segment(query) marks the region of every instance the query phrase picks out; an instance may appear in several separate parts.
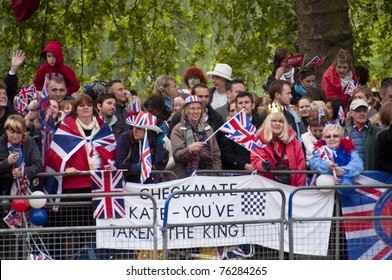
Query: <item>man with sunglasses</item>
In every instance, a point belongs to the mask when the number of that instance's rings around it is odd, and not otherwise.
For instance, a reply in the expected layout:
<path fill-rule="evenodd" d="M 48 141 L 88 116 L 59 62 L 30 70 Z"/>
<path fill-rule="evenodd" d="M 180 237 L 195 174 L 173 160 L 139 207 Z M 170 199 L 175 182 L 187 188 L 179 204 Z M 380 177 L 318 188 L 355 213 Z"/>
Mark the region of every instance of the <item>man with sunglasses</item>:
<path fill-rule="evenodd" d="M 376 137 L 378 132 L 382 130 L 380 127 L 371 124 L 368 118 L 368 106 L 367 102 L 361 99 L 355 99 L 351 104 L 349 113 L 351 117 L 346 120 L 345 131 L 345 136 L 352 138 L 355 146 L 361 158 L 364 162 L 364 166 L 365 170 L 375 170 L 375 165 L 374 148 Z"/>

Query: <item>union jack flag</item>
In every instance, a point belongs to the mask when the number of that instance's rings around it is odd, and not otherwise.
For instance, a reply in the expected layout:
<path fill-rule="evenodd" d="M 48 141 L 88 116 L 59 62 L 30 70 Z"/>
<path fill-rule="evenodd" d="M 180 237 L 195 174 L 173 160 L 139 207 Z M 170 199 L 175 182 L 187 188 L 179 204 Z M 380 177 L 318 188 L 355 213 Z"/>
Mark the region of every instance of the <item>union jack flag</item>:
<path fill-rule="evenodd" d="M 32 84 L 28 86 L 21 89 L 18 97 L 24 99 L 35 99 L 36 97 L 35 93 L 34 84 Z"/>
<path fill-rule="evenodd" d="M 152 167 L 152 160 L 149 143 L 147 134 L 147 130 L 146 128 L 145 136 L 143 142 L 142 152 L 141 159 L 141 171 L 140 180 L 142 184 L 149 178 L 151 173 Z"/>
<path fill-rule="evenodd" d="M 356 180 L 356 185 L 370 185 L 369 188 L 347 189 L 337 190 L 339 191 L 343 217 L 376 216 L 374 217 L 387 216 L 392 216 L 392 188 L 373 188 L 370 186 L 392 184 L 392 174 L 379 171 L 370 171 L 362 174 Z M 344 220 L 344 225 L 348 248 L 349 255 L 349 259 L 382 260 L 392 260 L 392 220 Z"/>
<path fill-rule="evenodd" d="M 320 125 L 321 118 L 326 116 L 324 111 L 322 107 L 319 107 L 318 112 L 318 122 Z"/>
<path fill-rule="evenodd" d="M 122 171 L 98 170 L 98 171 L 91 172 L 92 186 L 92 193 L 116 193 L 123 194 L 123 188 Z M 93 214 L 94 219 L 107 219 L 120 218 L 124 217 L 125 213 L 124 198 L 119 196 L 120 197 L 110 196 L 104 197 L 95 197 L 91 200 L 93 200 L 94 213 Z"/>
<path fill-rule="evenodd" d="M 252 124 L 250 119 L 245 112 L 243 108 L 242 110 L 235 115 L 224 124 L 223 124 L 219 130 L 225 134 L 230 139 L 249 150 L 261 147 L 261 148 L 266 147 L 262 143 L 256 136 L 256 128 Z"/>
<path fill-rule="evenodd" d="M 353 95 L 354 90 L 358 87 L 356 82 L 353 80 L 351 80 L 346 87 L 345 90 L 344 94 L 351 96 Z"/>
<path fill-rule="evenodd" d="M 342 106 L 340 106 L 339 109 L 338 113 L 338 117 L 340 121 L 340 122 L 342 125 L 345 120 L 345 115 L 344 110 Z"/>
<path fill-rule="evenodd" d="M 76 126 L 75 121 L 71 116 L 67 116 L 60 125 L 53 137 L 49 151 L 45 154 L 46 172 L 50 173 L 57 172 L 64 172 L 65 170 L 67 161 L 72 157 L 76 157 L 78 166 L 85 166 L 85 162 L 87 161 L 85 153 L 83 153 L 87 144 L 89 154 L 92 155 L 94 147 L 102 159 L 103 164 L 112 163 L 115 157 L 116 143 L 114 136 L 108 126 L 104 124 L 101 118 L 97 118 L 98 123 L 100 124 L 101 128 L 92 138 L 85 138 L 81 136 Z M 44 190 L 48 194 L 61 194 L 62 192 L 63 176 L 49 176 L 45 178 Z M 55 201 L 61 201 L 58 197 Z M 86 169 L 78 169 L 81 170 L 88 170 Z"/>
<path fill-rule="evenodd" d="M 17 112 L 22 115 L 26 115 L 28 110 L 27 111 L 28 105 L 24 100 L 25 99 L 20 98 L 17 98 L 15 102 L 14 107 Z"/>
<path fill-rule="evenodd" d="M 48 86 L 49 80 L 47 76 L 45 76 L 45 79 L 43 87 L 41 94 L 41 98 L 45 98 L 49 96 L 48 93 Z"/>
<path fill-rule="evenodd" d="M 323 57 L 315 56 L 312 60 L 307 63 L 306 66 L 313 65 L 317 67 L 323 66 L 322 65 L 324 62 L 326 58 L 326 56 Z"/>

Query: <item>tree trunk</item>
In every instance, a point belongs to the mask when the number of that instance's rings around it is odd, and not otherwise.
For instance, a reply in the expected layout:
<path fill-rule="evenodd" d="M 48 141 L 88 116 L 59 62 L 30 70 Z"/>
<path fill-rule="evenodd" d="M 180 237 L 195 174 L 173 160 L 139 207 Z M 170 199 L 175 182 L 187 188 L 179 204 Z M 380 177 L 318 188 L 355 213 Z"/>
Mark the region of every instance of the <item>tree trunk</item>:
<path fill-rule="evenodd" d="M 336 53 L 342 48 L 347 50 L 352 54 L 353 42 L 353 38 L 348 13 L 348 2 L 345 0 L 297 0 L 296 5 L 298 24 L 298 39 L 297 44 L 299 53 L 306 53 L 305 64 L 311 60 L 315 56 L 327 56 L 325 61 L 321 67 L 317 68 L 317 79 L 321 80 L 322 74 L 334 60 Z"/>

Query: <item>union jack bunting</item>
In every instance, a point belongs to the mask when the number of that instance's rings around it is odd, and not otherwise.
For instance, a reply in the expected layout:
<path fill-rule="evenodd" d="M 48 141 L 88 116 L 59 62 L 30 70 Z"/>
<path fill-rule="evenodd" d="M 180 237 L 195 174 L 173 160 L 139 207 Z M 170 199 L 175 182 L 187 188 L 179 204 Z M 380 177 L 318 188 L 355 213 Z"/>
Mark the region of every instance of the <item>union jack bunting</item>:
<path fill-rule="evenodd" d="M 346 189 L 338 189 L 341 204 L 343 217 L 359 217 L 365 216 L 378 217 L 383 216 L 387 217 L 392 215 L 392 188 L 372 187 L 373 186 L 388 185 L 392 184 L 392 174 L 379 171 L 369 171 L 362 174 L 356 178 L 356 185 L 369 185 L 369 188 Z M 372 220 L 346 220 L 343 222 L 348 246 L 349 259 L 356 260 L 392 260 L 392 220 Z"/>
<path fill-rule="evenodd" d="M 135 98 L 130 104 L 130 112 L 134 112 L 136 114 L 142 111 L 141 108 L 140 102 L 141 102 L 139 98 Z"/>
<path fill-rule="evenodd" d="M 230 139 L 249 150 L 261 147 L 261 148 L 266 147 L 262 143 L 256 136 L 256 128 L 252 124 L 250 119 L 245 113 L 244 109 L 243 109 L 226 122 L 219 130 L 225 134 Z"/>
<path fill-rule="evenodd" d="M 232 246 L 216 247 L 215 250 L 216 250 L 219 257 L 219 259 L 223 260 L 232 259 L 236 259 L 239 257 L 245 258 L 249 258 L 253 256 L 254 254 L 254 245 L 252 244 L 241 244 L 243 245 L 236 246 Z"/>
<path fill-rule="evenodd" d="M 147 128 L 145 132 L 145 137 L 144 137 L 142 150 L 141 161 L 141 171 L 140 180 L 142 184 L 149 178 L 151 173 L 152 167 L 152 160 L 149 143 L 147 133 Z"/>
<path fill-rule="evenodd" d="M 340 106 L 339 109 L 338 113 L 338 117 L 340 121 L 340 125 L 341 124 L 345 121 L 345 115 L 344 110 L 342 106 Z"/>
<path fill-rule="evenodd" d="M 18 97 L 24 99 L 35 99 L 36 97 L 35 93 L 34 84 L 32 84 L 30 85 L 25 87 L 20 90 Z"/>
<path fill-rule="evenodd" d="M 29 254 L 28 258 L 26 259 L 29 260 L 53 260 L 50 256 L 42 252 L 39 252 L 39 254 L 32 254 L 34 253 Z"/>
<path fill-rule="evenodd" d="M 21 212 L 17 212 L 13 209 L 11 209 L 9 213 L 3 218 L 3 220 L 7 225 L 9 228 L 14 229 L 22 228 L 23 226 L 23 217 Z"/>
<path fill-rule="evenodd" d="M 42 138 L 41 142 L 42 146 L 42 160 L 44 168 L 45 168 L 45 153 L 49 150 L 51 142 L 53 138 L 53 136 L 56 130 L 53 117 L 53 115 L 52 117 L 53 111 L 51 107 L 50 99 L 51 98 L 47 97 L 41 100 L 39 104 L 39 109 L 40 113 L 39 118 L 40 122 L 43 127 L 41 131 Z"/>
<path fill-rule="evenodd" d="M 97 171 L 91 171 L 92 187 L 92 193 L 96 194 L 99 193 L 116 193 L 123 194 L 123 182 L 122 171 L 101 170 Z M 94 211 L 93 214 L 94 219 L 106 219 L 121 218 L 125 216 L 124 198 L 121 196 L 117 197 L 113 196 L 107 196 L 105 197 L 96 197 L 92 198 Z"/>

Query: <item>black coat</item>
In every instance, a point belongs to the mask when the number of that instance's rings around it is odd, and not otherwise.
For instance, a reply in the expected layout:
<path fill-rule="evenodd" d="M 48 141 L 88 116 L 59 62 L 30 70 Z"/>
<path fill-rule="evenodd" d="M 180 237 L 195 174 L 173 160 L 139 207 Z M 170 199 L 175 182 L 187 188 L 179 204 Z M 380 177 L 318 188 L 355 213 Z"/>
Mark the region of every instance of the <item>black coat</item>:
<path fill-rule="evenodd" d="M 375 168 L 378 170 L 387 172 L 392 173 L 392 126 L 389 126 L 389 128 L 381 131 L 378 134 L 376 139 L 374 153 L 375 151 Z"/>
<path fill-rule="evenodd" d="M 26 164 L 25 169 L 27 177 L 30 178 L 34 175 L 42 171 L 42 162 L 41 155 L 39 151 L 38 147 L 32 137 L 28 136 L 26 141 L 23 147 L 23 153 L 25 164 Z M 13 166 L 8 164 L 8 160 L 9 152 L 7 144 L 8 141 L 6 133 L 0 137 L 0 175 L 11 175 L 8 177 L 4 177 L 7 179 L 2 179 L 2 190 L 8 195 L 12 184 L 12 170 Z"/>
<path fill-rule="evenodd" d="M 221 154 L 222 168 L 225 170 L 245 170 L 245 164 L 251 163 L 250 158 L 250 153 L 247 149 L 231 140 L 226 137 L 225 136 L 221 145 Z M 261 125 L 261 119 L 260 119 L 253 115 L 252 120 L 252 124 L 258 129 Z"/>

